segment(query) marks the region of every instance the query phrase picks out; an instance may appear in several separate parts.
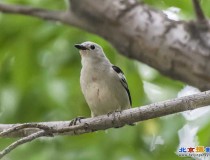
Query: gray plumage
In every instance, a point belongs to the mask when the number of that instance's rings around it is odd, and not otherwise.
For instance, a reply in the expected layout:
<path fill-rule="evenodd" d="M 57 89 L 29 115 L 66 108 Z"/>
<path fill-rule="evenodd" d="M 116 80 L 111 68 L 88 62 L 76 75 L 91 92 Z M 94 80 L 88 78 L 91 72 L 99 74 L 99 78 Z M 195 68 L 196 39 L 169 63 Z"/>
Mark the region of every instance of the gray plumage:
<path fill-rule="evenodd" d="M 105 55 L 102 48 L 98 44 L 91 42 L 85 42 L 81 44 L 76 44 L 75 47 L 78 48 L 82 59 L 82 66 L 80 78 L 80 83 L 82 91 L 91 111 L 92 117 L 110 113 L 116 111 L 118 111 L 130 108 L 132 103 L 130 94 L 126 80 L 125 76 L 120 68 L 111 64 Z"/>

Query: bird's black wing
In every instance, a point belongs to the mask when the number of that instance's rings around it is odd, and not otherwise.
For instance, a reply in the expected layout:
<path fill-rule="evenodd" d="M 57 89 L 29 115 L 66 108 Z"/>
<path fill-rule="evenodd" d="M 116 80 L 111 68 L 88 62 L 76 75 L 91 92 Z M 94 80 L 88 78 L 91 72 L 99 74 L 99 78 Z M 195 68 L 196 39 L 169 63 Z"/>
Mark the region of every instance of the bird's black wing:
<path fill-rule="evenodd" d="M 130 93 L 126 79 L 122 70 L 118 67 L 113 65 L 112 67 L 115 72 L 117 72 L 118 75 L 120 79 L 121 84 L 122 84 L 125 89 L 127 93 L 129 98 L 130 104 L 132 107 L 132 101 Z"/>

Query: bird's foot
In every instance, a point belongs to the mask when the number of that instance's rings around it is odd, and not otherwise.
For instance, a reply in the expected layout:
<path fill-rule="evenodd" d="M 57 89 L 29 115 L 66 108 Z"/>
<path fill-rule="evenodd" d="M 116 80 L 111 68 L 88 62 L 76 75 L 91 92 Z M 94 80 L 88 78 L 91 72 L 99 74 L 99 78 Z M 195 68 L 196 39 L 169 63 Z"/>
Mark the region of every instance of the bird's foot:
<path fill-rule="evenodd" d="M 117 110 L 113 112 L 110 112 L 106 115 L 109 117 L 111 115 L 113 115 L 115 119 L 115 114 L 118 113 L 120 113 L 121 115 L 122 110 Z M 127 125 L 131 126 L 135 126 L 137 124 L 133 123 L 128 123 Z M 120 128 L 124 125 L 115 127 L 113 128 Z"/>
<path fill-rule="evenodd" d="M 121 110 L 114 110 L 116 111 L 107 113 L 108 118 L 111 114 L 113 116 L 113 120 L 112 123 L 115 124 L 116 117 L 116 113 L 120 113 L 121 115 Z M 118 124 L 113 128 L 120 128 L 124 126 L 122 125 L 118 125 Z"/>
<path fill-rule="evenodd" d="M 114 110 L 116 111 L 107 113 L 108 118 L 110 115 L 116 116 L 115 115 L 116 113 L 120 113 L 121 115 L 121 110 Z"/>
<path fill-rule="evenodd" d="M 69 124 L 69 126 L 73 126 L 77 124 L 77 123 L 81 123 L 81 120 L 86 118 L 84 117 L 81 116 L 77 117 L 72 120 L 71 121 Z"/>

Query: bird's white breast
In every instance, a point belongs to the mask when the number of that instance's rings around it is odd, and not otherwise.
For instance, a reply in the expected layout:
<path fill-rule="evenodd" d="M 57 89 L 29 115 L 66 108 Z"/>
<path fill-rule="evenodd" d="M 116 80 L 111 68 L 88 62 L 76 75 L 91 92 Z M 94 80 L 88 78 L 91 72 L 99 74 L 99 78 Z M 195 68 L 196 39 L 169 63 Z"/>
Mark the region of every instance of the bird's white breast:
<path fill-rule="evenodd" d="M 92 116 L 96 116 L 106 114 L 114 111 L 123 109 L 130 108 L 128 97 L 127 93 L 118 79 L 117 75 L 114 70 L 110 69 L 111 68 L 111 64 L 102 64 L 104 65 L 96 66 L 94 69 L 91 65 L 83 67 L 81 71 L 80 82 L 82 90 L 83 93 L 92 113 Z"/>

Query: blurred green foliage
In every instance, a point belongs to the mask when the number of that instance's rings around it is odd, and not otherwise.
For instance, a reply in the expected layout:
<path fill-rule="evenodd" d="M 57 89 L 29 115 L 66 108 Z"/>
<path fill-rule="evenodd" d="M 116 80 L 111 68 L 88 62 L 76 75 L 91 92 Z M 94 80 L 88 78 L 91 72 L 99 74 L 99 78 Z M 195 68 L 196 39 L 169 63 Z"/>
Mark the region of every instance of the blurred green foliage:
<path fill-rule="evenodd" d="M 180 82 L 172 80 L 161 75 L 155 70 L 145 65 L 120 55 L 109 43 L 96 35 L 91 34 L 79 29 L 57 23 L 41 20 L 31 17 L 16 15 L 0 14 L 0 123 L 14 123 L 29 122 L 50 121 L 69 120 L 80 115 L 90 117 L 90 112 L 82 94 L 80 88 L 79 79 L 81 66 L 78 51 L 74 48 L 74 44 L 86 41 L 93 41 L 101 44 L 113 64 L 120 66 L 124 71 L 127 78 L 133 101 L 133 106 L 139 106 L 176 97 L 178 93 L 184 85 Z M 159 118 L 146 121 L 140 123 L 134 127 L 127 126 L 119 129 L 110 129 L 106 131 L 100 131 L 93 133 L 70 137 L 43 138 L 19 147 L 6 157 L 13 160 L 25 159 L 32 160 L 65 160 L 69 159 L 80 160 L 92 160 L 97 159 L 104 160 L 108 159 L 113 160 L 131 160 L 142 159 L 146 160 L 161 159 L 179 159 L 175 152 L 179 143 L 177 131 L 184 125 L 184 120 L 180 114 L 163 118 Z M 159 1 L 155 0 L 145 0 L 146 3 L 160 9 L 166 9 L 169 7 L 175 6 L 181 9 L 179 16 L 184 19 L 192 19 L 194 16 L 190 0 L 163 0 Z M 47 0 L 4 0 L 3 2 L 14 4 L 20 4 L 52 9 L 64 9 L 68 7 L 65 1 Z M 0 150 L 15 140 L 13 139 L 0 139 Z M 156 136 L 162 136 L 165 144 L 157 145 L 152 144 Z M 206 14 L 210 14 L 208 8 L 210 1 L 201 1 Z M 205 141 L 205 128 L 200 135 L 203 142 Z M 206 130 L 210 130 L 208 126 Z"/>

